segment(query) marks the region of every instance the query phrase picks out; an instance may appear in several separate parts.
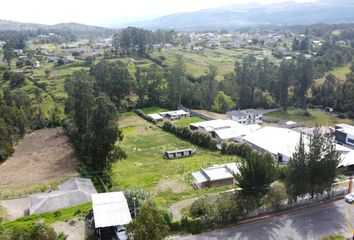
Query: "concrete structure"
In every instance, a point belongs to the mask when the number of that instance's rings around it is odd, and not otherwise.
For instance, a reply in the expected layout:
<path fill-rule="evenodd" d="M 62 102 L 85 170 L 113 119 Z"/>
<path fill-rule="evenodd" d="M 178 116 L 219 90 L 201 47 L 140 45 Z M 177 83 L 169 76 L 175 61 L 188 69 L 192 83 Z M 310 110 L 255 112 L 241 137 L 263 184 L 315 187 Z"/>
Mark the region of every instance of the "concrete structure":
<path fill-rule="evenodd" d="M 163 121 L 164 119 L 162 116 L 156 113 L 152 113 L 154 114 L 150 114 L 148 115 L 156 121 Z"/>
<path fill-rule="evenodd" d="M 180 150 L 167 151 L 164 153 L 164 157 L 168 159 L 172 159 L 186 157 L 192 156 L 196 151 L 196 149 L 178 149 Z"/>
<path fill-rule="evenodd" d="M 237 163 L 228 163 L 230 164 L 220 165 L 216 165 L 212 167 L 205 169 L 201 168 L 200 171 L 192 173 L 192 175 L 194 179 L 193 185 L 197 188 L 199 189 L 206 188 L 218 187 L 228 185 L 235 184 L 235 175 L 239 172 Z"/>
<path fill-rule="evenodd" d="M 122 192 L 109 192 L 107 193 L 92 194 L 92 204 L 95 223 L 95 228 L 103 228 L 116 226 L 121 225 L 125 225 L 131 222 L 132 220 L 126 198 Z"/>
<path fill-rule="evenodd" d="M 336 143 L 347 145 L 351 147 L 354 147 L 354 126 L 349 125 L 345 124 L 339 124 L 335 126 L 335 131 L 334 136 L 335 134 L 335 140 L 338 142 Z"/>
<path fill-rule="evenodd" d="M 44 213 L 71 207 L 82 204 L 87 203 L 91 201 L 91 194 L 95 194 L 97 192 L 91 180 L 90 179 L 78 178 L 74 177 L 69 180 L 61 185 L 58 186 L 59 190 L 47 193 L 43 193 L 33 194 L 29 196 L 29 215 Z"/>
<path fill-rule="evenodd" d="M 228 112 L 227 113 L 228 118 L 241 124 L 257 124 L 262 123 L 262 120 L 263 114 L 258 111 L 254 109 L 248 109 L 244 110 L 235 110 Z"/>
<path fill-rule="evenodd" d="M 164 118 L 166 118 L 172 120 L 176 120 L 186 117 L 190 117 L 190 113 L 183 110 L 178 110 L 174 111 L 171 111 L 158 113 Z"/>

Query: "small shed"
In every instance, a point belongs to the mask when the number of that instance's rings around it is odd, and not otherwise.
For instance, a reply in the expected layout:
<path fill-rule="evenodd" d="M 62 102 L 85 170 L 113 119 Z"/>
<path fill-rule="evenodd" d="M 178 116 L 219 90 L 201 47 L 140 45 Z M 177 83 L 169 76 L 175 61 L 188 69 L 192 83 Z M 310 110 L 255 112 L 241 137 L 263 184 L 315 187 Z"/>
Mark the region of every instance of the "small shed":
<path fill-rule="evenodd" d="M 162 116 L 156 113 L 152 113 L 154 114 L 149 114 L 150 117 L 156 121 L 163 121 L 164 119 Z"/>
<path fill-rule="evenodd" d="M 95 226 L 96 229 L 100 228 L 104 228 L 116 226 L 121 225 L 125 225 L 131 222 L 132 220 L 126 198 L 122 192 L 110 192 L 108 193 L 100 193 L 91 195 L 92 199 L 93 213 L 94 214 Z"/>
<path fill-rule="evenodd" d="M 191 156 L 196 153 L 196 149 L 180 149 L 178 150 L 167 151 L 164 153 L 164 157 L 168 159 L 174 159 L 178 158 L 187 157 Z"/>

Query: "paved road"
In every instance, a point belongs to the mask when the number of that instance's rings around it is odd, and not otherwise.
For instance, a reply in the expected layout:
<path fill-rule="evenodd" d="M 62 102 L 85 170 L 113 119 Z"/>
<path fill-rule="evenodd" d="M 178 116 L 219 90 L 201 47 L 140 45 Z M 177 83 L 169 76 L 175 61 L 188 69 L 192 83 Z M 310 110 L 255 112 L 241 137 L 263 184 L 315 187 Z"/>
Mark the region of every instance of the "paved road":
<path fill-rule="evenodd" d="M 240 239 L 245 240 L 266 240 L 270 239 L 281 240 L 317 240 L 329 235 L 340 234 L 347 237 L 350 236 L 348 228 L 346 224 L 346 214 L 349 205 L 342 200 L 339 200 L 334 202 L 294 212 L 289 213 L 279 216 L 255 221 L 251 223 L 247 223 L 199 235 L 171 238 L 171 239 L 194 240 L 236 240 Z M 354 208 L 351 212 L 354 220 Z"/>

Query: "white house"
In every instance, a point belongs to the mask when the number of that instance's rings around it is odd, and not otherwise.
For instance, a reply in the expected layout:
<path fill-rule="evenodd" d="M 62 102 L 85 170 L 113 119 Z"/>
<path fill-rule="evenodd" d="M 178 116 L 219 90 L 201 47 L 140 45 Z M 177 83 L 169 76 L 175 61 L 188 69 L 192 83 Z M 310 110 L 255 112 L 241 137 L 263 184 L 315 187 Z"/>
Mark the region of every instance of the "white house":
<path fill-rule="evenodd" d="M 334 136 L 335 134 L 335 140 L 338 142 L 336 143 L 348 145 L 352 147 L 354 147 L 354 126 L 349 125 L 345 124 L 337 124 L 335 127 L 335 131 Z"/>
<path fill-rule="evenodd" d="M 150 117 L 156 121 L 163 121 L 164 118 L 160 115 L 156 113 L 152 113 L 154 114 L 149 114 Z"/>
<path fill-rule="evenodd" d="M 158 113 L 164 118 L 166 118 L 172 120 L 176 120 L 186 117 L 190 117 L 190 113 L 183 110 L 176 110 L 174 111 L 162 112 Z"/>
<path fill-rule="evenodd" d="M 262 123 L 263 114 L 260 112 L 254 109 L 246 109 L 244 110 L 235 110 L 228 112 L 227 113 L 228 118 L 241 124 L 257 124 Z"/>
<path fill-rule="evenodd" d="M 238 142 L 242 141 L 242 138 L 247 135 L 254 132 L 261 128 L 261 126 L 257 124 L 252 124 L 248 125 L 242 125 L 235 127 L 217 130 L 215 132 L 215 137 L 216 139 L 219 143 L 223 141 L 234 141 Z"/>
<path fill-rule="evenodd" d="M 225 129 L 229 129 L 231 128 L 240 126 L 241 124 L 231 120 L 226 120 L 216 119 L 218 120 L 213 120 L 195 123 L 189 125 L 190 129 L 193 130 L 200 130 L 209 133 L 214 137 L 215 137 L 215 132 L 218 130 Z"/>

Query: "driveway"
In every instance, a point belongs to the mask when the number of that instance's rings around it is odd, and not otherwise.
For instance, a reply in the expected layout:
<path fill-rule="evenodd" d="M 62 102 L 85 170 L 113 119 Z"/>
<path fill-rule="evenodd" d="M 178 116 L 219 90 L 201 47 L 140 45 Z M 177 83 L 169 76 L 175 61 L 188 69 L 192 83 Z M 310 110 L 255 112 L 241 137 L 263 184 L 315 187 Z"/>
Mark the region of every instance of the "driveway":
<path fill-rule="evenodd" d="M 342 200 L 337 201 L 306 209 L 296 211 L 282 215 L 252 222 L 233 226 L 228 228 L 205 233 L 204 234 L 181 237 L 172 237 L 169 239 L 196 240 L 235 240 L 239 239 L 246 240 L 252 240 L 257 239 L 266 240 L 270 239 L 279 240 L 287 239 L 298 240 L 317 240 L 329 235 L 333 235 L 340 234 L 349 237 L 350 233 L 346 223 L 346 216 L 349 205 Z M 351 218 L 350 220 L 354 226 L 354 210 L 350 210 Z"/>

